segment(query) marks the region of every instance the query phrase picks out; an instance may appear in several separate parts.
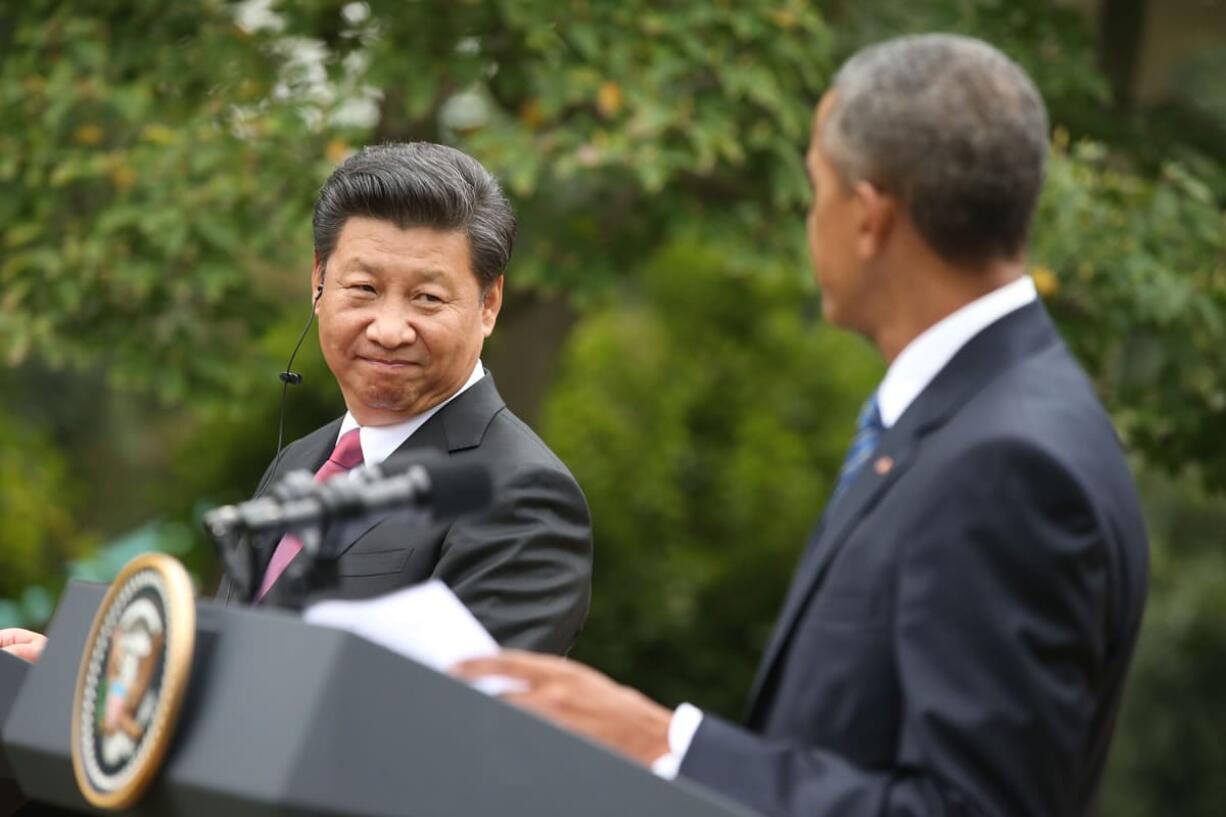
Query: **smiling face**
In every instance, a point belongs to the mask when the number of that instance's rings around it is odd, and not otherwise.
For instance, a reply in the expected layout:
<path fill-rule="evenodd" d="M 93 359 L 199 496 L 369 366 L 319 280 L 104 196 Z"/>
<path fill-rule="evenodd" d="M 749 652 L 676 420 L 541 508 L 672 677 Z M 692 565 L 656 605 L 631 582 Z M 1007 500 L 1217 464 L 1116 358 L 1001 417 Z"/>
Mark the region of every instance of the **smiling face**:
<path fill-rule="evenodd" d="M 485 339 L 493 330 L 501 302 L 503 278 L 499 278 L 483 292 L 472 269 L 467 233 L 419 227 L 401 229 L 391 222 L 354 216 L 345 223 L 324 271 L 317 260 L 312 279 L 313 292 L 322 283 L 323 291 L 316 303 L 321 349 L 328 365 L 338 382 L 349 410 L 362 426 L 391 425 L 418 415 L 453 395 L 470 377 Z"/>

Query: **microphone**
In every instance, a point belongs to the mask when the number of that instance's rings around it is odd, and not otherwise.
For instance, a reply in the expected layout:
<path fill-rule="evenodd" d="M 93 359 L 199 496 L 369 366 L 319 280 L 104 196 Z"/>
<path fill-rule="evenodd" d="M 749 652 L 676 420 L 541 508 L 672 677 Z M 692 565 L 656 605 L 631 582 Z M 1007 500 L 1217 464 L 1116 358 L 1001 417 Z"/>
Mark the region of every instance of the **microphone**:
<path fill-rule="evenodd" d="M 423 458 L 420 452 L 390 458 L 382 464 L 363 466 L 319 484 L 308 471 L 293 471 L 267 495 L 238 504 L 219 507 L 206 513 L 202 521 L 213 537 L 221 541 L 238 533 L 279 535 L 311 526 L 323 528 L 338 522 L 373 524 L 392 516 L 423 514 L 434 520 L 445 520 L 489 506 L 493 498 L 492 481 L 488 468 L 477 463 L 452 462 L 445 458 Z"/>

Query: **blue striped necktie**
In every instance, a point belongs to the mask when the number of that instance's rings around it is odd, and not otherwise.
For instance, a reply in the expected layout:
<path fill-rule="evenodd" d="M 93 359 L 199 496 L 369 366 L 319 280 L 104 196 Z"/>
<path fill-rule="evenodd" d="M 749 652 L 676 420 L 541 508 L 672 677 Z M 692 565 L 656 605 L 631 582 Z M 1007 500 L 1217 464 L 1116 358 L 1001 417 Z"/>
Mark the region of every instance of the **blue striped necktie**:
<path fill-rule="evenodd" d="M 869 459 L 875 449 L 884 430 L 875 391 L 865 402 L 858 416 L 855 435 L 839 473 L 838 481 L 827 505 L 828 509 L 833 506 L 850 485 L 863 466 Z"/>

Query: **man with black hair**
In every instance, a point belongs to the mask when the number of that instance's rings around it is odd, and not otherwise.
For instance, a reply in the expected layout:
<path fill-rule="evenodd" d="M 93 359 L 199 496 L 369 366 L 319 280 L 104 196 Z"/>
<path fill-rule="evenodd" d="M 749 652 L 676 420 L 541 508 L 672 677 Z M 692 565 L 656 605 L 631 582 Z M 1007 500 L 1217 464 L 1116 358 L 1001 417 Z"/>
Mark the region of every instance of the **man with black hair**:
<path fill-rule="evenodd" d="M 571 648 L 586 615 L 590 591 L 591 539 L 589 514 L 581 490 L 567 469 L 530 428 L 510 412 L 478 357 L 494 326 L 502 303 L 504 275 L 516 233 L 516 219 L 496 180 L 476 160 L 453 148 L 427 142 L 367 147 L 340 165 L 323 185 L 313 213 L 315 256 L 311 287 L 323 355 L 345 398 L 347 414 L 287 447 L 276 472 L 378 463 L 396 451 L 431 450 L 487 466 L 493 474 L 495 505 L 487 511 L 421 530 L 386 521 L 345 542 L 336 564 L 338 583 L 328 595 L 343 598 L 371 597 L 434 577 L 446 583 L 500 643 L 563 654 Z M 288 536 L 267 549 L 258 595 L 264 604 L 285 600 L 280 574 L 297 553 L 297 542 Z"/>

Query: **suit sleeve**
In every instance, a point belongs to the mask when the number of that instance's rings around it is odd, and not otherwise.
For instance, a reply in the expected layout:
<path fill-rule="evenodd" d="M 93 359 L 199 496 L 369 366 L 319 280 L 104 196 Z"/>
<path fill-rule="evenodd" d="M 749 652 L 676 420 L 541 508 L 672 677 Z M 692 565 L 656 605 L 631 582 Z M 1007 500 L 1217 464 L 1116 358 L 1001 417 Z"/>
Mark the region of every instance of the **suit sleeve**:
<path fill-rule="evenodd" d="M 587 616 L 590 598 L 592 547 L 590 514 L 577 482 L 563 470 L 541 466 L 520 468 L 498 487 L 498 502 L 492 510 L 475 518 L 456 521 L 445 538 L 434 576 L 445 581 L 502 646 L 564 655 L 571 649 Z"/>
<path fill-rule="evenodd" d="M 819 817 L 974 815 L 1001 817 L 1071 817 L 1085 800 L 1085 744 L 1095 712 L 1105 655 L 1107 595 L 1103 531 L 1085 491 L 1054 458 L 1026 443 L 1000 443 L 968 451 L 948 468 L 949 477 L 928 491 L 929 500 L 892 544 L 900 552 L 892 634 L 902 714 L 894 764 L 887 768 L 863 768 L 822 747 L 767 740 L 713 717 L 704 718 L 680 771 L 769 815 Z"/>

